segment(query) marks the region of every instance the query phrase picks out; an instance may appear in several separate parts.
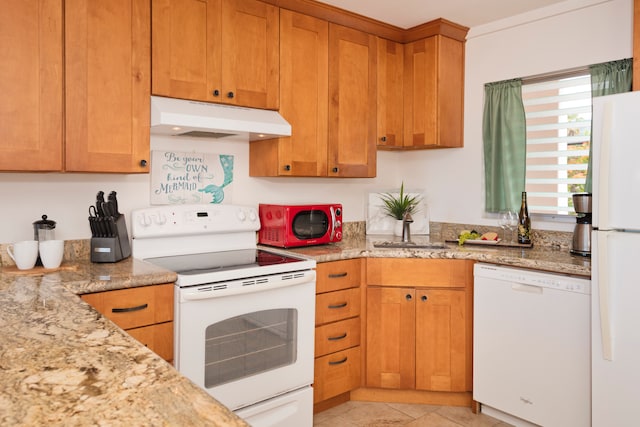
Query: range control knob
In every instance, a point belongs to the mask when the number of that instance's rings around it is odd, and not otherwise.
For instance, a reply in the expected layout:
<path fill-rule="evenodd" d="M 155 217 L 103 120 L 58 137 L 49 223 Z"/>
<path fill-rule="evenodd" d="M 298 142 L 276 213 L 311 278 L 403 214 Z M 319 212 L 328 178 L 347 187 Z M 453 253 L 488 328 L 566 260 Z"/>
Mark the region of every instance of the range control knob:
<path fill-rule="evenodd" d="M 242 222 L 244 222 L 246 219 L 246 213 L 244 211 L 240 210 L 237 215 L 239 220 Z"/>
<path fill-rule="evenodd" d="M 140 214 L 138 218 L 138 222 L 144 227 L 147 227 L 151 225 L 152 223 L 152 222 L 151 218 L 144 214 Z"/>
<path fill-rule="evenodd" d="M 166 215 L 160 213 L 157 215 L 156 224 L 163 226 L 161 225 L 163 225 L 167 223 L 167 219 Z"/>

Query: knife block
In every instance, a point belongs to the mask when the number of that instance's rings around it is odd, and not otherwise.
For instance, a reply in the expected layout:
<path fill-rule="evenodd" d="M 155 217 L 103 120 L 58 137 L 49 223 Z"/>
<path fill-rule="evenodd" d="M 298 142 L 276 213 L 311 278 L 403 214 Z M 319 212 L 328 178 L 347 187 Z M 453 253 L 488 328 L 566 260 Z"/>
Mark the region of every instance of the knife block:
<path fill-rule="evenodd" d="M 129 257 L 131 254 L 131 250 L 124 215 L 119 215 L 115 222 L 117 232 L 114 237 L 92 237 L 91 242 L 91 261 L 97 263 L 110 263 L 117 262 Z"/>

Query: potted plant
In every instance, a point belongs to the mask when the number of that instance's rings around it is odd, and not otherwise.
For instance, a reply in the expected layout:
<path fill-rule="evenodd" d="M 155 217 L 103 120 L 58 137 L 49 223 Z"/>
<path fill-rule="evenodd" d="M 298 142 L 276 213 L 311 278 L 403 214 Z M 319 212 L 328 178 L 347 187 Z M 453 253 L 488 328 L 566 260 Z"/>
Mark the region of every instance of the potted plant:
<path fill-rule="evenodd" d="M 392 217 L 397 220 L 395 228 L 395 234 L 398 234 L 398 228 L 401 236 L 402 228 L 402 223 L 405 213 L 413 214 L 419 211 L 419 204 L 421 200 L 420 196 L 411 196 L 404 193 L 404 185 L 402 182 L 399 194 L 395 193 L 383 193 L 379 195 L 383 203 L 383 210 L 387 215 Z"/>

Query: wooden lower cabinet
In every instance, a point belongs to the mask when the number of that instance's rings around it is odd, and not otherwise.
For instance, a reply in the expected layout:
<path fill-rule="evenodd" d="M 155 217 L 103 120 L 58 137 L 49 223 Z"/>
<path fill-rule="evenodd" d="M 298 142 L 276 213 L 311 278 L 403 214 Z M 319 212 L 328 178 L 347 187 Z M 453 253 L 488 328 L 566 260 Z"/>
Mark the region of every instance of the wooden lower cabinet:
<path fill-rule="evenodd" d="M 367 280 L 366 387 L 411 390 L 423 390 L 445 392 L 469 392 L 472 387 L 472 274 L 473 262 L 462 260 L 421 260 L 385 259 L 368 259 Z M 431 279 L 434 287 L 427 287 Z M 385 280 L 378 280 L 386 276 Z"/>
<path fill-rule="evenodd" d="M 331 406 L 330 402 L 336 399 L 348 400 L 349 392 L 361 386 L 361 374 L 362 360 L 361 347 L 362 325 L 360 317 L 362 304 L 361 284 L 362 272 L 362 260 L 352 259 L 317 264 L 315 352 L 314 383 L 314 410 L 319 411 Z"/>
<path fill-rule="evenodd" d="M 167 361 L 172 363 L 173 357 L 173 318 L 174 306 L 173 302 L 174 290 L 174 284 L 162 284 L 125 289 L 100 292 L 81 295 L 81 298 L 136 339 Z"/>
<path fill-rule="evenodd" d="M 321 380 L 321 387 L 314 386 L 314 403 L 320 402 L 357 388 L 360 384 L 361 359 L 360 352 L 360 347 L 356 346 L 351 348 L 324 356 L 316 358 L 314 368 L 315 378 Z"/>

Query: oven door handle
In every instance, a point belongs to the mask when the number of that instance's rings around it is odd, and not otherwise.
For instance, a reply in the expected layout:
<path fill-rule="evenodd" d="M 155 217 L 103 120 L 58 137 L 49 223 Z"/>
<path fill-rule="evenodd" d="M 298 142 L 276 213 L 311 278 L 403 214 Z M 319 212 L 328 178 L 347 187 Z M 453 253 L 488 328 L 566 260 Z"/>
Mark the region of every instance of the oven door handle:
<path fill-rule="evenodd" d="M 208 299 L 236 295 L 266 291 L 285 287 L 301 285 L 301 284 L 312 283 L 315 285 L 316 273 L 315 269 L 302 272 L 304 274 L 297 274 L 293 277 L 289 274 L 281 274 L 278 279 L 272 278 L 266 287 L 262 284 L 227 288 L 221 288 L 203 285 L 198 287 L 196 292 L 187 292 L 181 293 L 181 300 L 186 301 L 191 301 Z"/>

